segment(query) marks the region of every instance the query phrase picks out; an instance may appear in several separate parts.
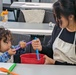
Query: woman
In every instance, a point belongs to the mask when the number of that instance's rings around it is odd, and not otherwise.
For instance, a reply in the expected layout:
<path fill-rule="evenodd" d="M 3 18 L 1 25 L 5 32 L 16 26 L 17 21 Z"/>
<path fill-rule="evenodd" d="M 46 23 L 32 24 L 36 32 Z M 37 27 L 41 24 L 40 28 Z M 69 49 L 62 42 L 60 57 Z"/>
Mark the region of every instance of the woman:
<path fill-rule="evenodd" d="M 32 46 L 35 51 L 37 49 L 42 53 L 47 55 L 44 56 L 45 60 L 45 64 L 49 64 L 62 65 L 76 65 L 76 56 L 75 43 L 76 37 L 75 39 L 76 35 L 76 0 L 58 0 L 58 1 L 54 3 L 53 7 L 53 11 L 55 19 L 57 23 L 57 24 L 54 28 L 54 30 L 53 30 L 51 39 L 49 41 L 47 46 L 42 46 L 41 43 L 39 39 L 35 40 L 32 41 Z"/>
<path fill-rule="evenodd" d="M 17 55 L 20 55 L 20 52 L 22 54 L 23 52 L 25 52 L 24 48 L 26 47 L 26 43 L 24 41 L 20 41 L 18 45 L 15 46 L 12 46 L 11 41 L 12 41 L 12 35 L 11 32 L 3 27 L 0 27 L 0 62 L 13 62 L 13 57 L 15 55 L 17 56 Z M 19 46 L 22 47 L 19 49 L 20 51 L 16 51 L 16 48 L 18 48 Z M 18 60 L 19 57 L 16 60 Z M 13 47 L 11 48 L 11 46 Z M 14 48 L 12 49 L 12 48 Z"/>

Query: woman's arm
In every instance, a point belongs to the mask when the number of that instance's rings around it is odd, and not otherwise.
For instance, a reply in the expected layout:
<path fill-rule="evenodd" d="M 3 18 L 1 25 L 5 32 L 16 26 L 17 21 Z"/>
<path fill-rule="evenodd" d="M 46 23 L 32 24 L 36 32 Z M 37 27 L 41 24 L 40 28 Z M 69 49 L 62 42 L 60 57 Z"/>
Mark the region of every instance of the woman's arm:
<path fill-rule="evenodd" d="M 46 55 L 44 55 L 45 63 L 45 64 L 58 65 L 67 65 L 72 66 L 76 66 L 76 64 L 66 63 L 68 62 L 63 62 L 55 61 L 55 60 L 51 58 Z"/>
<path fill-rule="evenodd" d="M 61 29 L 58 25 L 55 25 L 54 30 L 53 28 L 52 36 L 51 36 L 49 41 L 47 45 L 46 46 L 42 46 L 42 51 L 40 53 L 46 54 L 48 56 L 52 58 L 53 58 L 53 51 L 52 46 L 55 39 L 59 33 Z"/>
<path fill-rule="evenodd" d="M 76 66 L 76 64 L 66 63 L 68 62 L 63 62 L 55 61 L 55 65 L 67 65 Z"/>

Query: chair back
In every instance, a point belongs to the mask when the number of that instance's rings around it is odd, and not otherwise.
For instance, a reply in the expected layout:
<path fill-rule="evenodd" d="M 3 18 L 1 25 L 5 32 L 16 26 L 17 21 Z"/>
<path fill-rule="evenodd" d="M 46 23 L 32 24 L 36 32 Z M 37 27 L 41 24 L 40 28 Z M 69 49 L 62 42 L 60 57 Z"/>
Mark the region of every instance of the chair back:
<path fill-rule="evenodd" d="M 47 23 L 51 22 L 55 23 L 55 18 L 54 20 L 53 12 L 51 10 L 47 10 L 46 9 L 44 18 L 43 23 Z"/>
<path fill-rule="evenodd" d="M 51 39 L 51 35 L 45 35 L 42 43 L 43 45 L 47 45 L 50 39 Z"/>
<path fill-rule="evenodd" d="M 11 4 L 16 1 L 19 1 L 17 0 L 10 0 L 11 2 Z"/>
<path fill-rule="evenodd" d="M 47 23 L 51 22 L 55 23 L 55 18 L 54 20 L 53 12 L 51 11 L 47 11 L 46 9 L 45 13 L 43 23 Z M 22 12 L 21 10 L 19 13 L 18 20 L 18 22 L 26 22 L 26 21 Z"/>
<path fill-rule="evenodd" d="M 39 2 L 44 3 L 53 3 L 57 1 L 58 0 L 39 0 Z"/>
<path fill-rule="evenodd" d="M 22 34 L 14 34 L 13 32 L 12 36 L 13 40 L 12 38 L 12 45 L 17 45 L 20 41 L 25 40 L 25 42 L 29 42 L 31 40 L 31 36 L 30 35 Z M 29 44 L 26 48 L 26 52 L 28 52 L 29 54 L 30 50 L 30 46 Z"/>

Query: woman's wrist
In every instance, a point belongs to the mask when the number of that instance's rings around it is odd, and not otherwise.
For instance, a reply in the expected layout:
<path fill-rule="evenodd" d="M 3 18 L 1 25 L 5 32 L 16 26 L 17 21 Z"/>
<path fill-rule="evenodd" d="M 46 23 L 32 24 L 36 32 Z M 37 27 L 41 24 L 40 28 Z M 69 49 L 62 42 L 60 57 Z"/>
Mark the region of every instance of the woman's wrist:
<path fill-rule="evenodd" d="M 53 60 L 53 66 L 55 64 L 55 60 Z"/>
<path fill-rule="evenodd" d="M 54 59 L 50 59 L 50 64 L 54 64 L 53 65 L 55 64 L 55 60 Z"/>

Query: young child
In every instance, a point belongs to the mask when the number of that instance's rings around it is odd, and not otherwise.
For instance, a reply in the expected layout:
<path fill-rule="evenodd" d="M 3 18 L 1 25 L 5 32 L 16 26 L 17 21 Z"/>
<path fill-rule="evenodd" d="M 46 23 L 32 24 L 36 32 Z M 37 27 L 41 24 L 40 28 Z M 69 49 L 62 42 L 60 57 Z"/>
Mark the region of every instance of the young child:
<path fill-rule="evenodd" d="M 6 28 L 0 27 L 0 62 L 7 62 L 12 58 L 10 57 L 16 54 L 16 50 L 11 48 L 12 45 L 11 44 L 12 36 L 10 31 L 5 29 Z M 21 48 L 25 48 L 26 47 L 26 43 L 22 41 L 19 43 L 19 44 Z M 14 46 L 15 49 L 17 46 Z M 13 58 L 12 59 L 13 61 Z"/>

